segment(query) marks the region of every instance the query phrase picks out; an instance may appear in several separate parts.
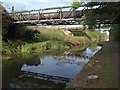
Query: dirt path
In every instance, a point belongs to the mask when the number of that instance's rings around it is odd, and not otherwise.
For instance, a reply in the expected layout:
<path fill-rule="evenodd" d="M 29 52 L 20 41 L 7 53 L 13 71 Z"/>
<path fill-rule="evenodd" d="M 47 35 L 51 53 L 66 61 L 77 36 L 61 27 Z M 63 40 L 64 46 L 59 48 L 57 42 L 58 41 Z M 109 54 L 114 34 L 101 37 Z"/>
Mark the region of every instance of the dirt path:
<path fill-rule="evenodd" d="M 92 58 L 93 59 L 89 61 L 81 72 L 81 73 L 78 74 L 75 79 L 70 82 L 66 87 L 67 88 L 117 88 L 118 86 L 118 47 L 119 49 L 118 44 L 117 42 L 104 42 L 103 44 L 103 48 Z M 93 80 L 89 80 L 88 77 L 89 75 L 93 75 L 93 74 L 97 75 L 100 78 Z"/>

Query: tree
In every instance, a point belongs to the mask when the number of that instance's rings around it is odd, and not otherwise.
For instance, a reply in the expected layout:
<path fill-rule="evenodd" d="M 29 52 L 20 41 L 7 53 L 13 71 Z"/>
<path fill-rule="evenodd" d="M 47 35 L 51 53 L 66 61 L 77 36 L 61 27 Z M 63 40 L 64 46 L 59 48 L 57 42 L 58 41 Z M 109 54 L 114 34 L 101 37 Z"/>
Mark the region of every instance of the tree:
<path fill-rule="evenodd" d="M 88 3 L 87 2 L 86 6 L 92 8 L 86 12 L 84 16 L 86 17 L 83 18 L 84 24 L 85 24 L 91 27 L 92 26 L 97 24 L 96 21 L 98 20 L 100 24 L 103 22 L 107 22 L 105 23 L 109 24 L 111 23 L 111 27 L 115 26 L 114 27 L 114 28 L 110 30 L 110 37 L 114 37 L 113 38 L 117 36 L 117 38 L 119 37 L 120 39 L 120 11 L 119 13 L 120 7 L 120 2 L 101 2 L 97 3 L 92 2 Z M 97 6 L 95 5 L 99 6 L 98 8 L 94 9 L 91 7 L 95 6 Z"/>
<path fill-rule="evenodd" d="M 7 38 L 8 31 L 10 24 L 9 20 L 6 15 L 7 11 L 5 9 L 2 5 L 1 3 L 0 6 L 2 10 L 2 38 L 5 39 Z"/>
<path fill-rule="evenodd" d="M 88 25 L 88 26 L 89 31 L 90 29 L 94 29 L 96 25 L 96 14 L 92 11 L 90 11 L 86 13 L 83 18 L 83 23 L 82 21 L 83 25 Z"/>
<path fill-rule="evenodd" d="M 120 7 L 120 2 L 90 2 L 85 5 L 85 6 L 89 7 L 89 10 L 86 10 L 86 12 L 84 16 L 86 17 L 83 18 L 84 24 L 85 24 L 89 26 L 90 28 L 90 29 L 95 27 L 97 23 L 95 22 L 98 21 L 99 21 L 99 23 L 105 22 L 108 23 L 120 23 L 120 18 L 119 20 L 120 16 L 120 11 L 119 13 Z M 93 9 L 94 6 L 98 6 L 98 8 L 94 9 L 96 8 Z M 106 22 L 107 21 L 109 22 Z"/>
<path fill-rule="evenodd" d="M 72 9 L 74 10 L 80 7 L 80 5 L 81 7 L 83 3 L 78 1 L 79 0 L 74 0 L 71 6 Z"/>

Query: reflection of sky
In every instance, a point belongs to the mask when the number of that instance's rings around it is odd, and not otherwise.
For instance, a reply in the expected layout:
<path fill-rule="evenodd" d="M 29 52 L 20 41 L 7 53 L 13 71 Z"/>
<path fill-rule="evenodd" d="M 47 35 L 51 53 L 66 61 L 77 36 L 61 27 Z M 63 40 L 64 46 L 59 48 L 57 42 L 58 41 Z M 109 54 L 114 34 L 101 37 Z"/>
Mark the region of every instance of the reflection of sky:
<path fill-rule="evenodd" d="M 84 57 L 88 57 L 87 56 L 89 57 L 87 58 L 72 56 L 68 56 L 64 58 L 58 59 L 51 56 L 47 56 L 40 58 L 40 63 L 37 64 L 39 65 L 31 65 L 23 64 L 22 68 L 20 69 L 23 71 L 25 71 L 35 73 L 45 74 L 49 75 L 54 76 L 64 77 L 73 79 L 76 75 L 78 73 L 82 70 L 84 66 L 89 60 L 88 58 L 93 57 L 93 55 L 99 51 L 102 47 L 101 46 L 97 46 L 94 48 L 89 48 L 89 47 L 84 51 L 83 52 Z"/>
<path fill-rule="evenodd" d="M 86 63 L 87 63 L 89 59 L 79 58 L 71 57 L 64 59 L 59 60 L 52 57 L 47 57 L 49 56 L 42 58 L 42 63 L 37 65 L 38 66 L 32 65 L 23 64 L 22 68 L 21 69 L 22 71 L 26 71 L 36 73 L 46 74 L 48 75 L 57 76 L 69 78 L 73 78 L 77 75 L 76 74 L 80 72 L 85 64 Z"/>
<path fill-rule="evenodd" d="M 100 46 L 98 46 L 94 48 L 88 48 L 90 47 L 86 48 L 87 49 L 83 52 L 83 56 L 86 57 L 90 58 L 94 56 L 93 55 L 99 51 L 102 47 Z"/>

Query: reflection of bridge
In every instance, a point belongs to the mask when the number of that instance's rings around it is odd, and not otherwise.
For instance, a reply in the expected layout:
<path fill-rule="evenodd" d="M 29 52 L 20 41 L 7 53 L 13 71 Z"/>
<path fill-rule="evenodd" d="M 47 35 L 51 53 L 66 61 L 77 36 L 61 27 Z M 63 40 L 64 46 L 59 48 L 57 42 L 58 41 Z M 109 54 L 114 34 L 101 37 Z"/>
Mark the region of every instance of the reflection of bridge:
<path fill-rule="evenodd" d="M 10 17 L 14 23 L 37 23 L 44 22 L 51 23 L 49 22 L 57 23 L 55 22 L 61 23 L 62 21 L 75 20 L 80 20 L 81 16 L 83 15 L 83 11 L 84 9 L 80 11 L 81 10 L 77 11 L 73 10 L 72 11 L 71 6 L 64 6 L 62 7 L 46 8 L 45 9 L 33 10 L 27 11 L 15 12 L 9 13 Z"/>
<path fill-rule="evenodd" d="M 25 76 L 34 78 L 39 79 L 50 81 L 52 81 L 56 83 L 65 83 L 69 82 L 70 78 L 66 78 L 57 76 L 53 76 L 45 74 L 35 73 L 27 71 L 23 71 Z"/>

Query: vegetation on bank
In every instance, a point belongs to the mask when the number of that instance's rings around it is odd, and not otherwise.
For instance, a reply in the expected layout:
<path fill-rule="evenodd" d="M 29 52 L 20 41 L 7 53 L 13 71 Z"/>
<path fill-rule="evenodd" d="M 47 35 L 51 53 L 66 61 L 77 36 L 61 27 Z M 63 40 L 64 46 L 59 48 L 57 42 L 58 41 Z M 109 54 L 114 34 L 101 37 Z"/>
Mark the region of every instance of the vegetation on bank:
<path fill-rule="evenodd" d="M 100 59 L 103 59 L 103 63 L 102 61 L 103 66 L 101 66 L 105 69 L 101 70 L 101 74 L 104 75 L 102 77 L 104 82 L 108 83 L 107 84 L 107 85 L 112 86 L 114 87 L 116 83 L 114 82 L 117 82 L 113 79 L 115 79 L 115 72 L 113 64 L 114 60 L 113 59 L 113 55 L 115 52 L 113 54 L 112 49 L 113 48 L 112 43 L 107 43 L 109 44 L 105 43 L 104 45 L 105 49 L 104 47 L 104 52 L 102 53 L 104 53 L 102 58 Z"/>
<path fill-rule="evenodd" d="M 114 40 L 120 42 L 120 24 L 113 24 L 112 26 L 111 24 L 111 29 L 110 34 L 111 32 L 111 37 L 110 35 L 111 40 Z"/>
<path fill-rule="evenodd" d="M 117 88 L 118 86 L 118 70 L 117 72 L 118 54 L 117 56 L 118 52 L 119 46 L 117 45 L 119 40 L 120 32 L 120 25 L 118 24 L 115 24 L 111 25 L 111 27 L 110 33 L 113 33 L 111 34 L 110 35 L 110 42 L 103 42 L 103 47 L 101 51 L 96 54 L 93 58 L 93 60 L 91 60 L 91 62 L 86 65 L 82 71 L 82 72 L 79 73 L 77 79 L 75 79 L 69 83 L 66 87 L 67 88 L 72 88 L 81 87 L 81 83 L 82 84 L 84 88 Z M 86 80 L 82 79 L 83 77 L 87 78 L 89 75 L 89 73 L 95 74 L 95 75 L 99 76 L 99 79 L 97 80 L 89 80 L 89 81 L 88 83 L 88 79 Z M 95 66 L 94 63 L 96 61 L 98 61 L 98 63 L 95 63 Z"/>
<path fill-rule="evenodd" d="M 118 82 L 115 80 L 119 79 L 115 76 L 117 76 L 117 72 L 116 67 L 117 67 L 115 63 L 117 63 L 117 56 L 113 56 L 118 52 L 112 48 L 116 45 L 113 46 L 113 42 L 105 42 L 104 41 L 102 50 L 97 53 L 85 66 L 81 72 L 74 78 L 76 79 L 71 80 L 66 87 L 66 89 L 71 88 L 75 88 L 79 87 L 86 88 L 117 88 Z M 88 75 L 89 76 L 92 75 L 96 75 L 100 78 L 96 79 L 88 79 Z"/>
<path fill-rule="evenodd" d="M 76 36 L 76 35 L 73 37 L 68 37 L 67 34 L 66 36 L 62 30 L 54 29 L 40 28 L 39 26 L 39 28 L 31 26 L 14 26 L 14 28 L 10 30 L 12 33 L 11 35 L 10 33 L 6 36 L 8 37 L 4 40 L 3 41 L 3 51 L 1 52 L 6 53 L 22 53 L 39 52 L 43 52 L 47 51 L 63 49 L 67 49 L 71 47 L 72 46 L 83 44 L 82 45 L 88 44 L 86 45 L 90 44 L 93 39 L 96 39 L 93 41 L 98 41 L 100 36 L 99 37 L 99 33 L 95 31 L 89 31 L 85 30 L 85 31 L 79 33 L 87 33 L 84 35 Z M 97 36 L 97 40 L 96 38 Z"/>
<path fill-rule="evenodd" d="M 68 46 L 63 42 L 61 41 L 56 41 L 50 40 L 52 41 L 47 41 L 35 43 L 28 43 L 24 42 L 24 43 L 18 40 L 15 41 L 9 41 L 9 42 L 4 44 L 3 49 L 3 53 L 10 53 L 8 54 L 15 53 L 26 53 L 41 52 L 45 52 L 55 50 L 63 49 L 67 49 L 70 47 Z"/>
<path fill-rule="evenodd" d="M 72 31 L 75 36 L 84 36 L 88 38 L 91 42 L 100 41 L 101 39 L 101 41 L 105 39 L 106 35 L 102 33 L 98 32 L 100 31 L 94 30 L 84 30 L 82 31 Z"/>

